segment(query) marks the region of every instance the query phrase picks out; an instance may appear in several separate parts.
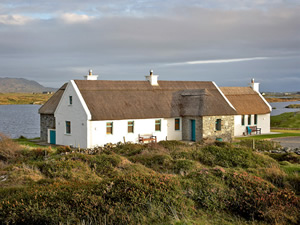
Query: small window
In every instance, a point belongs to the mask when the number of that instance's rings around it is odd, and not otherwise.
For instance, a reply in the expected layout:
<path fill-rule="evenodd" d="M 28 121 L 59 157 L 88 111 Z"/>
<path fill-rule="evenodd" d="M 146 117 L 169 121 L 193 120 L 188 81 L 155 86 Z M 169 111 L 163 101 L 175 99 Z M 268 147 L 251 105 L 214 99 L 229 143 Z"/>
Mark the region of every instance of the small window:
<path fill-rule="evenodd" d="M 255 114 L 254 117 L 254 124 L 257 125 L 257 114 Z"/>
<path fill-rule="evenodd" d="M 69 96 L 69 105 L 72 105 L 72 96 Z"/>
<path fill-rule="evenodd" d="M 220 131 L 221 129 L 221 119 L 217 119 L 216 122 L 216 130 Z"/>
<path fill-rule="evenodd" d="M 107 122 L 106 125 L 106 134 L 113 134 L 113 122 Z"/>
<path fill-rule="evenodd" d="M 177 118 L 175 120 L 175 130 L 180 130 L 180 120 L 181 119 Z"/>
<path fill-rule="evenodd" d="M 241 125 L 245 125 L 245 115 L 242 115 L 241 118 Z"/>
<path fill-rule="evenodd" d="M 71 134 L 71 122 L 70 121 L 66 121 L 65 125 L 66 123 L 66 134 Z"/>
<path fill-rule="evenodd" d="M 128 121 L 128 133 L 134 133 L 134 121 Z"/>
<path fill-rule="evenodd" d="M 251 125 L 251 115 L 248 115 L 248 125 Z"/>
<path fill-rule="evenodd" d="M 155 131 L 161 131 L 161 120 L 155 120 Z"/>

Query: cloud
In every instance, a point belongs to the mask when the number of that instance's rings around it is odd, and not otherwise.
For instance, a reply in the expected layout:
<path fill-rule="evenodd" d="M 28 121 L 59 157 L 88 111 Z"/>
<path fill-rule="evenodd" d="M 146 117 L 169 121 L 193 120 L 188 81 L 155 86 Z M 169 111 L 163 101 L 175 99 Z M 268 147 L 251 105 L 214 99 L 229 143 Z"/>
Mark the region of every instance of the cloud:
<path fill-rule="evenodd" d="M 164 1 L 145 0 L 141 1 L 128 0 L 102 1 L 90 0 L 84 1 L 74 0 L 71 5 L 68 1 L 55 0 L 42 4 L 35 0 L 20 1 L 14 0 L 2 0 L 0 4 L 0 14 L 7 16 L 0 18 L 0 76 L 10 76 L 34 79 L 46 85 L 59 87 L 62 83 L 70 79 L 80 79 L 91 69 L 103 79 L 143 79 L 143 75 L 147 74 L 149 69 L 155 69 L 162 79 L 215 80 L 217 84 L 232 85 L 225 83 L 230 79 L 240 81 L 239 85 L 248 81 L 248 76 L 263 80 L 269 80 L 269 87 L 281 87 L 277 77 L 296 77 L 300 75 L 299 61 L 300 43 L 300 7 L 288 0 L 285 6 L 281 0 L 277 0 L 272 7 L 271 1 L 261 1 L 220 0 L 202 1 L 192 0 L 187 2 L 182 0 Z M 30 22 L 24 22 L 20 27 L 8 21 L 18 21 L 8 14 L 20 15 L 24 18 L 35 18 Z M 290 82 L 288 87 L 295 87 L 294 83 Z"/>
<path fill-rule="evenodd" d="M 85 23 L 93 19 L 95 17 L 86 15 L 80 15 L 73 13 L 65 13 L 60 16 L 60 17 L 63 21 L 70 24 L 75 23 Z"/>
<path fill-rule="evenodd" d="M 0 15 L 0 24 L 9 25 L 23 25 L 33 20 L 32 19 L 32 18 L 20 15 Z"/>
<path fill-rule="evenodd" d="M 171 66 L 176 65 L 187 65 L 204 64 L 208 64 L 225 63 L 241 62 L 245 61 L 262 60 L 269 59 L 269 57 L 254 57 L 250 58 L 245 58 L 229 59 L 225 59 L 207 60 L 193 61 L 183 62 L 167 64 L 167 65 Z"/>

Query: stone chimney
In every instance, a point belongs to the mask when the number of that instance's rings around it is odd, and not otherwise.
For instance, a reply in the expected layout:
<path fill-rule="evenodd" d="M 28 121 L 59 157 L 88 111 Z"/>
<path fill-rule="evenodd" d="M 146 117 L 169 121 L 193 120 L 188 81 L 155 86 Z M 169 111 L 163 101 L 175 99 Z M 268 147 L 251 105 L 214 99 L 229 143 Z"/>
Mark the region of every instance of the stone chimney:
<path fill-rule="evenodd" d="M 251 88 L 255 91 L 259 93 L 259 83 L 255 83 L 254 80 L 254 78 L 252 78 L 251 81 L 251 83 L 249 84 Z"/>
<path fill-rule="evenodd" d="M 158 76 L 160 75 L 153 75 L 153 70 L 150 70 L 150 75 L 149 76 L 145 76 L 146 78 L 146 80 L 148 80 L 152 86 L 159 86 L 158 81 Z"/>
<path fill-rule="evenodd" d="M 93 76 L 92 71 L 90 68 L 89 73 L 89 74 L 84 76 L 85 80 L 97 80 L 98 76 L 99 75 L 94 75 Z"/>

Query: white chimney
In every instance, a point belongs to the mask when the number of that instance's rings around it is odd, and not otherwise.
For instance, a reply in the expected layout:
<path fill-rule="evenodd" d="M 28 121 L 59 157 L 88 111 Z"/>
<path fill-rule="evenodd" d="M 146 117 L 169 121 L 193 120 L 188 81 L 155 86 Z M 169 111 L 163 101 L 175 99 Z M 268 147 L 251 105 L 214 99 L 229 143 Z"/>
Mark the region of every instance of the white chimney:
<path fill-rule="evenodd" d="M 259 93 L 259 83 L 255 83 L 254 80 L 254 78 L 252 78 L 251 81 L 251 83 L 249 84 L 251 88 L 255 91 Z"/>
<path fill-rule="evenodd" d="M 90 68 L 89 73 L 89 74 L 84 76 L 85 80 L 97 80 L 98 76 L 99 75 L 94 75 L 93 76 L 92 71 Z"/>
<path fill-rule="evenodd" d="M 158 86 L 159 85 L 158 82 L 158 76 L 160 75 L 153 75 L 153 70 L 150 70 L 150 75 L 149 76 L 145 76 L 146 78 L 146 80 L 148 80 L 152 86 Z"/>

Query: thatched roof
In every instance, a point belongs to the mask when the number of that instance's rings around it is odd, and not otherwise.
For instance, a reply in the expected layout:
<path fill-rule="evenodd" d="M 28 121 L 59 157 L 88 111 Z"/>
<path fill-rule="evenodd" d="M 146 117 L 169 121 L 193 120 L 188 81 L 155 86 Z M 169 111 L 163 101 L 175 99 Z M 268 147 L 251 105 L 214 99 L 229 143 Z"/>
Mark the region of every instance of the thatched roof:
<path fill-rule="evenodd" d="M 270 113 L 270 109 L 268 106 L 259 95 L 258 93 L 254 91 L 251 87 L 221 87 L 220 89 L 235 108 L 238 114 L 242 115 L 251 114 L 263 114 Z"/>
<path fill-rule="evenodd" d="M 53 96 L 43 105 L 40 107 L 39 112 L 41 114 L 54 114 L 55 111 L 62 96 L 67 85 L 67 83 L 65 83 L 59 90 L 55 92 Z"/>
<path fill-rule="evenodd" d="M 84 80 L 74 80 L 79 89 L 92 115 L 92 120 L 136 119 L 153 118 L 169 118 L 183 116 L 198 116 L 221 115 L 236 115 L 235 110 L 231 108 L 212 82 L 184 81 L 158 81 L 159 86 L 153 86 L 147 81 L 108 81 L 100 80 L 96 81 Z"/>

